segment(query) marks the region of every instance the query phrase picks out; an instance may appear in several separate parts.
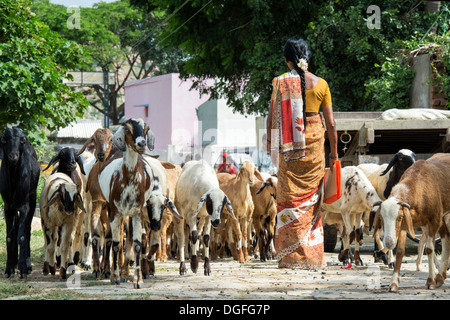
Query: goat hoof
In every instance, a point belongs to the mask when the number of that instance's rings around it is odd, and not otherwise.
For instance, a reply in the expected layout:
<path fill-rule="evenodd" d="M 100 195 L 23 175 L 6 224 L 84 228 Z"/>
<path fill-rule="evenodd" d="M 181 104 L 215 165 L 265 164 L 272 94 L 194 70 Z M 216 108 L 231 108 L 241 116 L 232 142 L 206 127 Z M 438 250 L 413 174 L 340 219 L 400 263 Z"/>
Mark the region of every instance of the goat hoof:
<path fill-rule="evenodd" d="M 389 292 L 396 293 L 397 293 L 399 289 L 397 284 L 393 283 L 392 282 L 389 288 Z"/>
<path fill-rule="evenodd" d="M 195 255 L 194 254 L 191 258 L 191 269 L 193 273 L 197 273 L 199 261 L 197 256 Z"/>
<path fill-rule="evenodd" d="M 95 270 L 92 272 L 92 276 L 96 279 L 100 279 L 101 277 L 100 271 L 99 270 Z"/>
<path fill-rule="evenodd" d="M 123 277 L 120 278 L 120 283 L 125 283 L 129 280 L 127 278 Z"/>
<path fill-rule="evenodd" d="M 74 260 L 74 264 L 77 265 L 79 263 L 80 259 L 80 252 L 78 251 L 76 252 L 75 253 L 73 259 Z"/>
<path fill-rule="evenodd" d="M 180 273 L 180 275 L 185 275 L 186 273 L 186 266 L 184 261 L 180 263 L 180 269 L 179 267 Z"/>
<path fill-rule="evenodd" d="M 111 278 L 111 284 L 115 285 L 119 285 L 120 284 L 120 280 L 119 279 L 115 279 Z"/>
<path fill-rule="evenodd" d="M 266 262 L 266 255 L 263 253 L 261 253 L 260 258 L 261 263 L 262 262 Z"/>
<path fill-rule="evenodd" d="M 143 287 L 143 283 L 141 282 L 137 283 L 134 283 L 134 288 L 137 289 L 141 289 Z"/>
<path fill-rule="evenodd" d="M 389 264 L 389 268 L 392 269 L 394 269 L 395 265 L 395 262 L 393 262 Z"/>
<path fill-rule="evenodd" d="M 437 288 L 441 287 L 444 283 L 444 277 L 440 274 L 438 274 L 435 279 L 436 287 Z"/>
<path fill-rule="evenodd" d="M 83 268 L 86 272 L 87 271 L 91 269 L 91 265 L 85 264 Z"/>
<path fill-rule="evenodd" d="M 104 272 L 102 275 L 103 279 L 109 279 L 111 275 L 110 276 L 110 272 Z"/>
<path fill-rule="evenodd" d="M 434 280 L 430 278 L 428 278 L 426 284 L 427 289 L 432 290 L 436 289 L 436 284 Z"/>

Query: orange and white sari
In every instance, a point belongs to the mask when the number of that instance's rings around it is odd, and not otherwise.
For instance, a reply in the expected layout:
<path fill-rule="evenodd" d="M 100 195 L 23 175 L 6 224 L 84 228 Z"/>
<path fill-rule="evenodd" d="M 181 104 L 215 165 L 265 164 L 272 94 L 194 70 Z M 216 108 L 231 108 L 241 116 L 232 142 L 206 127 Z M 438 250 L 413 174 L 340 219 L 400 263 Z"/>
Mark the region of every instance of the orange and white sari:
<path fill-rule="evenodd" d="M 272 130 L 278 130 L 280 137 L 278 147 L 280 148 L 278 172 L 277 201 L 277 226 L 275 236 L 275 247 L 277 254 L 279 267 L 314 269 L 322 268 L 325 262 L 324 258 L 323 231 L 320 213 L 320 208 L 322 201 L 322 184 L 325 170 L 324 147 L 324 137 L 325 131 L 320 114 L 306 119 L 307 125 L 304 131 L 304 149 L 291 151 L 297 156 L 290 157 L 283 154 L 282 141 L 283 129 L 276 125 L 283 122 L 278 120 L 282 106 L 281 100 L 285 100 L 291 97 L 299 98 L 298 90 L 293 96 L 292 93 L 279 92 L 285 87 L 294 88 L 301 91 L 298 84 L 299 78 L 299 76 L 275 80 L 271 104 Z M 295 85 L 289 84 L 279 85 L 280 80 L 284 82 L 296 82 Z M 303 103 L 295 103 L 298 108 Z M 295 114 L 301 114 L 301 110 L 297 110 Z M 290 119 L 284 119 L 285 123 L 289 123 Z M 272 141 L 276 140 L 272 134 Z"/>

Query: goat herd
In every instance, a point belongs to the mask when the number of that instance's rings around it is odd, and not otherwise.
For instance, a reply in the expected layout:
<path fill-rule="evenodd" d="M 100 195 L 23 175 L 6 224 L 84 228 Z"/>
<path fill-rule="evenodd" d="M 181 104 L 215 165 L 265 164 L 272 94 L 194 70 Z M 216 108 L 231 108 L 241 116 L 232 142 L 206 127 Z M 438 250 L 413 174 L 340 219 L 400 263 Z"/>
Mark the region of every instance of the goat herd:
<path fill-rule="evenodd" d="M 142 119 L 129 119 L 114 133 L 108 129 L 98 129 L 79 151 L 72 148 L 62 148 L 44 170 L 53 167 L 43 187 L 39 201 L 45 249 L 44 274 L 55 274 L 58 264 L 61 281 L 66 279 L 68 266 L 80 263 L 86 269 L 92 268 L 94 278 L 109 278 L 116 284 L 128 280 L 130 263 L 135 263 L 133 282 L 135 288 L 142 288 L 144 278 L 155 273 L 155 260 L 166 261 L 173 247 L 180 262 L 179 274 L 186 274 L 185 256 L 190 257 L 190 268 L 195 274 L 199 266 L 199 255 L 202 251 L 204 274 L 211 275 L 210 260 L 224 255 L 225 248 L 241 263 L 249 260 L 249 254 L 258 252 L 262 262 L 276 255 L 273 245 L 276 221 L 276 200 L 277 178 L 264 176 L 248 160 L 241 165 L 236 175 L 218 173 L 205 161 L 189 161 L 183 167 L 159 160 L 145 154 L 146 148 L 153 149 L 154 136 Z M 389 290 L 398 291 L 400 270 L 407 232 L 414 236 L 414 228 L 422 227 L 422 235 L 419 247 L 419 261 L 425 245 L 428 257 L 429 275 L 426 285 L 429 290 L 441 286 L 445 281 L 450 247 L 448 243 L 450 222 L 450 154 L 436 154 L 427 160 L 416 160 L 413 151 L 401 149 L 387 165 L 364 164 L 342 168 L 342 198 L 331 204 L 322 204 L 322 217 L 325 224 L 339 225 L 343 245 L 338 258 L 346 265 L 349 261 L 350 244 L 356 239 L 354 257 L 356 264 L 363 265 L 358 251 L 362 241 L 362 230 L 373 229 L 376 242 L 375 257 L 392 264 L 392 250 L 396 247 L 396 257 L 393 276 Z M 5 278 L 13 275 L 17 266 L 22 278 L 31 272 L 30 247 L 31 223 L 36 205 L 36 193 L 40 172 L 40 167 L 33 147 L 21 130 L 7 128 L 0 137 L 3 154 L 0 176 L 0 192 L 3 198 L 7 233 L 7 260 Z M 442 242 L 442 256 L 439 264 L 434 253 L 435 237 L 439 232 Z M 85 148 L 91 145 L 95 146 L 95 156 L 86 156 Z"/>

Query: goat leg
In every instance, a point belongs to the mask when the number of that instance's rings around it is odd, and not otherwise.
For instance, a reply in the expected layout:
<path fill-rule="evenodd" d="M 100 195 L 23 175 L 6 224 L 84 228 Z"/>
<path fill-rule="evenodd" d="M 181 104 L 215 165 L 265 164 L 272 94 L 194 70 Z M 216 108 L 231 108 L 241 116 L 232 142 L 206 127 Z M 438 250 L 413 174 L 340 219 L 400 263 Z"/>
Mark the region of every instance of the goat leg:
<path fill-rule="evenodd" d="M 7 208 L 7 205 L 5 205 L 5 215 L 7 235 L 7 262 L 5 270 L 5 278 L 9 278 L 10 276 L 14 274 L 14 268 L 17 263 L 17 252 L 18 248 L 17 239 L 17 234 L 16 230 L 18 226 L 17 221 L 15 224 L 16 214 L 13 210 Z"/>
<path fill-rule="evenodd" d="M 403 257 L 405 252 L 406 232 L 406 228 L 402 228 L 399 234 L 396 252 L 396 260 L 392 279 L 389 288 L 389 292 L 398 292 L 399 288 L 400 278 L 400 270 L 402 262 Z"/>
<path fill-rule="evenodd" d="M 134 245 L 135 261 L 136 265 L 135 267 L 134 284 L 134 288 L 139 289 L 143 287 L 143 279 L 141 269 L 142 252 L 143 244 L 146 240 L 146 235 L 142 226 L 142 215 L 137 215 L 132 217 L 130 223 L 132 225 L 133 233 L 129 236 L 132 236 Z"/>

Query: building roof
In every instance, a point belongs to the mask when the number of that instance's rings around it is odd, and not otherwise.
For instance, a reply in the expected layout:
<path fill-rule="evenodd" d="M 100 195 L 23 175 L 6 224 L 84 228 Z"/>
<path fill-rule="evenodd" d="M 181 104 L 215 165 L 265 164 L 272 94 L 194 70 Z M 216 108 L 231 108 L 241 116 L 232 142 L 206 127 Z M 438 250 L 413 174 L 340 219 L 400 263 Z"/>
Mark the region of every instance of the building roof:
<path fill-rule="evenodd" d="M 59 130 L 56 135 L 56 138 L 66 138 L 85 139 L 90 138 L 97 129 L 103 127 L 102 120 L 78 119 L 77 121 L 72 123 L 68 126 Z"/>

